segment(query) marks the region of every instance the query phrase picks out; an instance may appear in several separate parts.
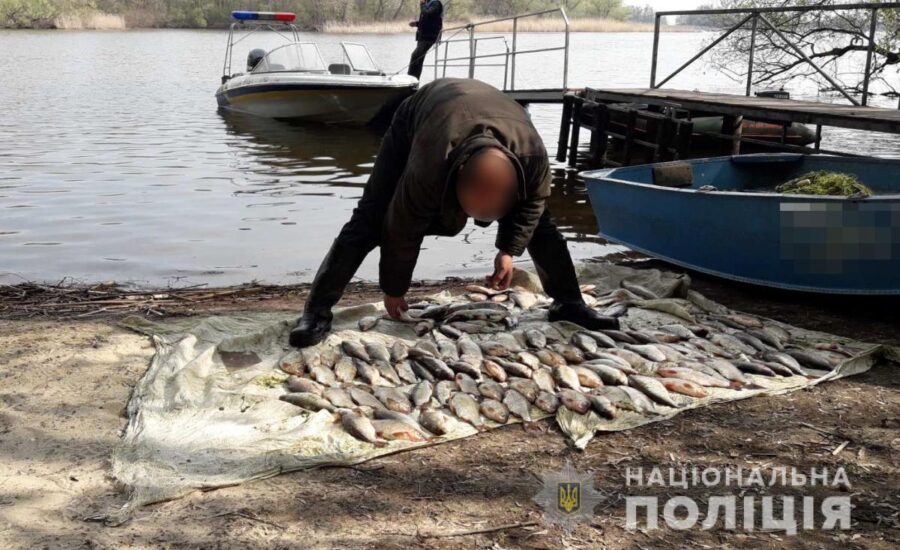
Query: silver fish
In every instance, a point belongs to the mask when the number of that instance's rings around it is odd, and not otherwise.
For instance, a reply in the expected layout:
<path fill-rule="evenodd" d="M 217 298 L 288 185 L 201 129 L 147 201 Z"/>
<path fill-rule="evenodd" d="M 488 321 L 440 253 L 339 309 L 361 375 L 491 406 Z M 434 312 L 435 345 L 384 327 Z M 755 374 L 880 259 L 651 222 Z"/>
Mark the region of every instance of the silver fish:
<path fill-rule="evenodd" d="M 431 400 L 433 393 L 433 385 L 426 380 L 415 385 L 411 393 L 412 402 L 415 407 L 420 408 L 428 404 Z"/>
<path fill-rule="evenodd" d="M 556 394 L 541 390 L 536 396 L 534 403 L 536 407 L 548 413 L 555 413 L 559 407 L 560 403 L 559 399 Z"/>
<path fill-rule="evenodd" d="M 479 396 L 480 392 L 477 384 L 473 378 L 463 373 L 457 373 L 455 376 L 455 381 L 459 389 L 464 392 L 474 396 Z"/>
<path fill-rule="evenodd" d="M 566 365 L 559 365 L 554 367 L 552 373 L 555 380 L 560 387 L 568 388 L 579 391 L 582 390 L 577 373 L 570 367 Z"/>
<path fill-rule="evenodd" d="M 523 351 L 516 354 L 516 361 L 520 363 L 525 365 L 531 369 L 536 369 L 540 367 L 541 363 L 540 359 L 535 355 L 527 351 Z"/>
<path fill-rule="evenodd" d="M 510 349 L 496 341 L 481 341 L 479 344 L 483 353 L 487 356 L 504 358 L 512 355 L 512 351 Z"/>
<path fill-rule="evenodd" d="M 517 391 L 532 403 L 534 401 L 540 389 L 534 381 L 529 379 L 513 377 L 508 380 L 508 387 Z"/>
<path fill-rule="evenodd" d="M 447 340 L 438 341 L 438 347 L 441 359 L 448 363 L 459 359 L 459 354 L 455 343 Z"/>
<path fill-rule="evenodd" d="M 382 343 L 369 341 L 364 343 L 364 348 L 368 356 L 374 361 L 378 361 L 391 362 L 391 357 L 389 351 Z"/>
<path fill-rule="evenodd" d="M 406 360 L 398 361 L 394 366 L 397 374 L 403 382 L 410 383 L 414 383 L 418 382 L 418 378 L 412 367 L 410 362 Z"/>
<path fill-rule="evenodd" d="M 623 279 L 621 282 L 621 287 L 644 299 L 659 299 L 660 297 L 656 293 L 644 286 Z"/>
<path fill-rule="evenodd" d="M 665 367 L 657 370 L 657 376 L 664 378 L 676 378 L 688 381 L 698 385 L 708 387 L 731 388 L 732 384 L 723 378 L 718 378 L 690 368 L 678 367 Z"/>
<path fill-rule="evenodd" d="M 414 333 L 418 336 L 423 336 L 429 333 L 433 329 L 435 325 L 434 321 L 427 319 L 420 321 L 413 326 Z"/>
<path fill-rule="evenodd" d="M 733 336 L 742 342 L 752 347 L 759 352 L 764 352 L 774 349 L 758 338 L 748 333 L 739 331 L 732 334 Z"/>
<path fill-rule="evenodd" d="M 615 341 L 630 344 L 635 345 L 639 344 L 639 342 L 624 332 L 617 330 L 602 330 L 601 333 L 609 337 Z M 606 346 L 609 347 L 614 347 L 612 346 Z"/>
<path fill-rule="evenodd" d="M 314 366 L 323 364 L 320 353 L 317 349 L 313 348 L 305 348 L 300 350 L 300 354 L 302 358 L 303 363 L 308 371 L 310 369 Z"/>
<path fill-rule="evenodd" d="M 666 356 L 654 345 L 637 345 L 625 344 L 624 347 L 628 350 L 636 353 L 648 360 L 656 362 L 661 362 L 666 360 Z"/>
<path fill-rule="evenodd" d="M 578 366 L 572 366 L 572 370 L 576 373 L 578 380 L 582 387 L 589 388 L 598 388 L 603 387 L 604 384 L 601 378 L 596 373 L 589 369 Z"/>
<path fill-rule="evenodd" d="M 334 375 L 333 371 L 326 367 L 321 365 L 316 365 L 311 370 L 310 374 L 312 379 L 325 386 L 336 386 L 340 384 Z"/>
<path fill-rule="evenodd" d="M 466 296 L 470 301 L 475 302 L 483 302 L 489 299 L 487 295 L 480 293 L 476 293 L 474 292 L 466 294 Z"/>
<path fill-rule="evenodd" d="M 582 362 L 585 360 L 584 355 L 578 348 L 569 344 L 563 344 L 552 344 L 551 349 L 562 356 L 570 364 L 577 364 Z"/>
<path fill-rule="evenodd" d="M 467 336 L 462 336 L 457 342 L 457 348 L 460 356 L 468 356 L 482 358 L 483 356 L 480 346 Z"/>
<path fill-rule="evenodd" d="M 521 419 L 525 422 L 531 422 L 532 418 L 530 414 L 530 405 L 527 399 L 520 393 L 513 389 L 509 389 L 505 394 L 502 401 L 511 414 Z"/>
<path fill-rule="evenodd" d="M 355 405 L 350 395 L 347 391 L 340 388 L 326 388 L 321 395 L 336 407 L 339 408 L 353 408 Z"/>
<path fill-rule="evenodd" d="M 371 358 L 366 351 L 363 345 L 353 341 L 345 340 L 341 342 L 341 347 L 345 354 L 366 362 L 371 362 Z"/>
<path fill-rule="evenodd" d="M 411 416 L 404 413 L 388 409 L 376 409 L 373 413 L 374 418 L 380 420 L 392 420 L 404 423 L 405 424 L 423 436 L 427 438 L 430 434 L 426 432 L 422 425 Z"/>
<path fill-rule="evenodd" d="M 659 327 L 661 331 L 667 332 L 674 335 L 679 338 L 683 340 L 688 340 L 696 336 L 693 332 L 683 325 L 675 323 L 675 324 L 664 325 Z"/>
<path fill-rule="evenodd" d="M 524 310 L 530 309 L 537 304 L 539 299 L 537 295 L 524 289 L 515 289 L 510 295 L 513 302 L 519 307 Z"/>
<path fill-rule="evenodd" d="M 438 401 L 439 403 L 444 404 L 448 402 L 453 393 L 455 393 L 457 389 L 455 382 L 447 380 L 442 380 L 435 385 L 434 390 L 434 396 Z"/>
<path fill-rule="evenodd" d="M 579 332 L 572 334 L 571 340 L 572 344 L 577 347 L 586 352 L 596 352 L 598 348 L 597 341 L 592 337 L 584 333 Z"/>
<path fill-rule="evenodd" d="M 433 357 L 421 357 L 415 360 L 415 363 L 422 365 L 426 369 L 433 374 L 435 378 L 441 379 L 452 380 L 454 376 L 454 371 L 447 366 L 448 365 L 441 360 Z"/>
<path fill-rule="evenodd" d="M 757 351 L 752 347 L 747 345 L 733 336 L 722 333 L 716 333 L 709 336 L 709 341 L 731 353 L 736 354 L 742 354 L 752 355 Z"/>
<path fill-rule="evenodd" d="M 640 375 L 632 375 L 628 377 L 629 385 L 643 392 L 649 397 L 657 402 L 675 408 L 679 407 L 672 399 L 667 389 L 656 379 L 651 377 Z"/>
<path fill-rule="evenodd" d="M 380 374 L 382 381 L 385 381 L 392 385 L 401 385 L 400 377 L 392 365 L 388 362 L 376 360 L 373 364 Z M 387 385 L 386 383 L 381 385 Z"/>
<path fill-rule="evenodd" d="M 552 393 L 556 391 L 556 384 L 550 368 L 542 367 L 535 370 L 532 375 L 532 379 L 541 390 L 547 391 Z"/>
<path fill-rule="evenodd" d="M 773 377 L 777 375 L 775 371 L 763 364 L 745 360 L 732 360 L 732 364 L 742 372 L 752 374 L 757 374 L 765 376 Z M 790 369 L 781 365 L 779 371 L 784 370 L 791 374 Z"/>
<path fill-rule="evenodd" d="M 340 412 L 341 423 L 344 430 L 356 439 L 377 445 L 383 445 L 382 441 L 378 439 L 375 428 L 367 417 L 357 412 L 347 409 L 342 409 Z"/>
<path fill-rule="evenodd" d="M 746 332 L 768 345 L 780 351 L 784 349 L 784 345 L 780 338 L 772 332 L 768 331 L 764 328 L 762 329 L 747 329 Z"/>
<path fill-rule="evenodd" d="M 384 405 L 370 393 L 356 386 L 352 386 L 348 388 L 348 392 L 354 402 L 358 405 L 365 407 L 369 407 L 376 410 L 384 408 Z"/>
<path fill-rule="evenodd" d="M 509 410 L 502 402 L 491 398 L 486 398 L 480 404 L 480 411 L 483 416 L 500 424 L 506 424 L 509 419 Z"/>
<path fill-rule="evenodd" d="M 508 377 L 505 370 L 495 362 L 485 358 L 482 362 L 482 371 L 497 382 L 505 382 Z"/>
<path fill-rule="evenodd" d="M 535 329 L 526 329 L 525 332 L 525 336 L 528 343 L 532 348 L 539 349 L 544 349 L 547 345 L 547 339 L 545 334 L 539 330 Z"/>
<path fill-rule="evenodd" d="M 599 347 L 610 348 L 616 347 L 616 341 L 612 338 L 603 332 L 586 330 L 580 333 L 593 338 L 595 342 Z M 593 351 L 597 351 L 595 348 Z"/>
<path fill-rule="evenodd" d="M 579 368 L 588 369 L 601 379 L 604 384 L 623 385 L 627 385 L 627 377 L 625 372 L 611 365 L 595 362 L 585 362 Z"/>
<path fill-rule="evenodd" d="M 536 350 L 535 355 L 539 358 L 541 362 L 551 367 L 566 364 L 565 358 L 561 355 L 551 350 L 546 349 Z"/>
<path fill-rule="evenodd" d="M 711 367 L 726 379 L 738 382 L 745 385 L 750 383 L 750 380 L 746 378 L 740 370 L 727 360 L 715 357 L 704 358 L 704 363 Z"/>
<path fill-rule="evenodd" d="M 287 381 L 287 387 L 290 392 L 297 393 L 311 393 L 321 396 L 325 388 L 320 384 L 310 379 L 296 376 L 290 376 Z"/>
<path fill-rule="evenodd" d="M 373 420 L 372 423 L 378 436 L 388 440 L 401 440 L 415 442 L 425 442 L 427 438 L 418 430 L 401 421 L 395 420 Z"/>
<path fill-rule="evenodd" d="M 306 372 L 306 365 L 302 355 L 300 352 L 295 351 L 290 353 L 280 360 L 279 367 L 282 371 L 290 375 L 301 376 Z"/>
<path fill-rule="evenodd" d="M 444 435 L 450 432 L 452 420 L 448 415 L 436 410 L 429 410 L 424 412 L 419 416 L 419 421 L 422 426 L 430 432 L 439 435 Z"/>
<path fill-rule="evenodd" d="M 425 380 L 434 383 L 436 379 L 433 374 L 429 371 L 422 365 L 415 361 L 410 361 L 409 364 L 411 369 L 417 378 Z"/>
<path fill-rule="evenodd" d="M 412 405 L 406 395 L 401 391 L 395 388 L 379 386 L 374 389 L 374 395 L 387 409 L 403 413 L 408 413 L 412 412 Z"/>
<path fill-rule="evenodd" d="M 381 375 L 378 369 L 374 366 L 358 358 L 354 358 L 354 364 L 357 370 L 357 373 L 360 378 L 370 385 L 374 386 L 381 383 Z"/>
<path fill-rule="evenodd" d="M 491 380 L 487 380 L 478 385 L 479 392 L 485 397 L 497 400 L 499 401 L 503 399 L 504 393 L 504 388 L 499 384 Z"/>
<path fill-rule="evenodd" d="M 391 362 L 395 363 L 407 359 L 408 355 L 409 347 L 406 343 L 400 340 L 396 340 L 392 345 L 390 349 L 390 356 Z"/>
<path fill-rule="evenodd" d="M 376 316 L 362 317 L 358 322 L 358 327 L 361 331 L 365 332 L 370 330 L 376 326 L 380 319 L 380 317 Z"/>
<path fill-rule="evenodd" d="M 823 354 L 812 351 L 807 351 L 795 349 L 785 349 L 783 352 L 792 357 L 800 363 L 800 364 L 810 368 L 822 370 L 833 370 L 837 366 L 827 359 Z"/>
<path fill-rule="evenodd" d="M 611 401 L 602 395 L 590 395 L 589 400 L 592 407 L 600 416 L 610 419 L 614 419 L 618 416 L 618 411 Z"/>
<path fill-rule="evenodd" d="M 591 403 L 587 396 L 580 392 L 565 387 L 558 392 L 558 397 L 563 405 L 574 412 L 581 414 L 586 414 L 591 408 Z"/>
<path fill-rule="evenodd" d="M 464 392 L 454 393 L 449 402 L 449 406 L 457 417 L 479 429 L 483 429 L 484 425 L 481 417 L 479 403 L 470 395 Z"/>
<path fill-rule="evenodd" d="M 326 410 L 330 412 L 334 412 L 335 408 L 331 403 L 322 397 L 313 393 L 301 392 L 291 393 L 282 395 L 278 398 L 281 400 L 299 407 L 313 411 Z"/>
<path fill-rule="evenodd" d="M 451 338 L 456 339 L 460 338 L 464 333 L 451 325 L 447 324 L 443 324 L 437 328 L 441 333 Z"/>
<path fill-rule="evenodd" d="M 526 378 L 530 378 L 532 375 L 532 371 L 529 367 L 517 362 L 499 358 L 495 358 L 494 361 L 506 371 L 508 375 Z"/>
<path fill-rule="evenodd" d="M 599 391 L 597 395 L 601 395 L 606 398 L 619 409 L 629 410 L 643 414 L 655 414 L 656 410 L 655 405 L 641 392 L 626 386 L 608 386 Z"/>
<path fill-rule="evenodd" d="M 357 377 L 357 370 L 351 359 L 345 356 L 338 360 L 334 367 L 334 374 L 337 379 L 338 380 L 343 383 L 350 383 Z"/>

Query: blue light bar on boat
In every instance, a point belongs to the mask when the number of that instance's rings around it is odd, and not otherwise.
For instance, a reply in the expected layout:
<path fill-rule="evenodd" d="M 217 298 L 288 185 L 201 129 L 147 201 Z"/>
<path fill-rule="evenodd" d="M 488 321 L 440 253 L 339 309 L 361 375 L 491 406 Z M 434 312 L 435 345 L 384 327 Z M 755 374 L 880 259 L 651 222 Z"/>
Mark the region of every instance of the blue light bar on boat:
<path fill-rule="evenodd" d="M 234 20 L 239 21 L 266 21 L 293 22 L 296 18 L 296 14 L 288 12 L 267 12 L 245 11 L 233 11 L 231 15 Z"/>

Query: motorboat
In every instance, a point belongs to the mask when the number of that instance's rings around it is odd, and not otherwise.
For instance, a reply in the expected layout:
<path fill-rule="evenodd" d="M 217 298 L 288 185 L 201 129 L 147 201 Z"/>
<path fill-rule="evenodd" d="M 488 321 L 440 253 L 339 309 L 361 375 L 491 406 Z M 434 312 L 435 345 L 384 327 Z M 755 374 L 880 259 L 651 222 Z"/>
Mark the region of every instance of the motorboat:
<path fill-rule="evenodd" d="M 224 110 L 271 118 L 311 121 L 332 124 L 366 124 L 389 115 L 403 100 L 418 88 L 418 79 L 407 75 L 386 74 L 375 62 L 364 44 L 341 41 L 342 58 L 340 62 L 327 65 L 316 42 L 302 41 L 293 20 L 297 17 L 294 13 L 234 11 L 230 30 L 221 85 L 216 93 L 218 105 Z M 268 51 L 254 50 L 249 53 L 247 70 L 243 73 L 232 73 L 232 60 L 235 42 L 235 36 L 243 30 L 252 32 L 266 27 L 286 39 L 286 43 Z"/>
<path fill-rule="evenodd" d="M 599 227 L 599 236 L 633 250 L 693 270 L 738 281 L 785 289 L 832 294 L 900 295 L 900 160 L 779 153 L 731 156 L 607 169 L 582 173 Z M 853 175 L 874 192 L 871 196 L 831 196 L 776 193 L 776 186 L 813 170 Z"/>

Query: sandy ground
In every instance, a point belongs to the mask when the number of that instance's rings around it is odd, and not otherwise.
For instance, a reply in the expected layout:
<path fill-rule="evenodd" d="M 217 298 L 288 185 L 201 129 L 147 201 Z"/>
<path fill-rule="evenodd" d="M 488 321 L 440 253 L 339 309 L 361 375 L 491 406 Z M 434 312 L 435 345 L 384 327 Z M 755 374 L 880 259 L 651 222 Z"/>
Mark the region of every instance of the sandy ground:
<path fill-rule="evenodd" d="M 176 548 L 180 547 L 367 548 L 565 548 L 776 547 L 897 548 L 900 543 L 900 381 L 896 365 L 884 364 L 866 374 L 786 396 L 753 399 L 683 414 L 673 419 L 627 432 L 600 436 L 583 452 L 573 450 L 549 420 L 533 433 L 514 426 L 443 445 L 374 460 L 354 468 L 332 468 L 295 473 L 147 507 L 121 527 L 109 527 L 90 518 L 125 502 L 125 496 L 109 476 L 109 455 L 126 423 L 123 410 L 132 388 L 147 366 L 153 351 L 148 339 L 116 327 L 114 318 L 75 321 L 43 318 L 0 320 L 0 548 Z M 854 505 L 851 531 L 812 531 L 793 538 L 778 532 L 711 530 L 675 530 L 626 531 L 624 496 L 688 494 L 704 502 L 710 495 L 732 494 L 734 489 L 634 489 L 625 486 L 626 467 L 703 467 L 715 465 L 733 467 L 846 468 L 851 487 L 820 489 L 774 489 L 768 494 L 850 494 Z M 900 344 L 895 302 L 803 298 L 699 279 L 695 287 L 729 306 L 774 317 L 806 328 L 826 330 L 871 341 Z M 561 468 L 568 460 L 579 470 L 595 472 L 596 487 L 606 498 L 591 521 L 568 531 L 540 523 L 540 508 L 533 502 L 542 472 Z M 256 309 L 300 309 L 303 293 L 289 294 L 252 305 Z M 216 312 L 249 306 L 226 300 L 203 309 Z M 354 293 L 354 301 L 371 301 L 378 296 L 370 289 Z M 506 527 L 486 534 L 466 532 Z"/>

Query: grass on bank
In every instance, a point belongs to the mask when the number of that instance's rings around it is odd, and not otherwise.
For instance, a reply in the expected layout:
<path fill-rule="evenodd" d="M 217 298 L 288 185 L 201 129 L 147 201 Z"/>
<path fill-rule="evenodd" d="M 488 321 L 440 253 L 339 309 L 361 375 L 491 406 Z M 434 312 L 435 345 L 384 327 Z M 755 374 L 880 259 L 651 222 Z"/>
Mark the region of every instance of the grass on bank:
<path fill-rule="evenodd" d="M 97 12 L 90 12 L 81 14 L 67 14 L 56 17 L 53 22 L 55 28 L 66 30 L 122 30 L 126 29 L 126 25 L 125 18 L 120 15 L 109 14 Z"/>

